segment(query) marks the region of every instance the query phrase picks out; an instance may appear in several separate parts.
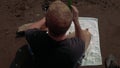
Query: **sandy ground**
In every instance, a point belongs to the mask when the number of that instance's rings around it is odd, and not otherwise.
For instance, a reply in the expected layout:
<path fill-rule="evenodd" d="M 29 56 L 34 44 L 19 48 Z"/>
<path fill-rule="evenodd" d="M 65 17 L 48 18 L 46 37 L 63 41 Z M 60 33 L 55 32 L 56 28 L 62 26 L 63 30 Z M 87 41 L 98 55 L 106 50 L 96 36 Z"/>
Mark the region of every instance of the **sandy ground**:
<path fill-rule="evenodd" d="M 9 68 L 9 66 L 15 56 L 17 49 L 19 48 L 26 43 L 25 39 L 23 38 L 16 38 L 16 33 L 18 26 L 22 25 L 23 24 L 36 21 L 40 19 L 44 16 L 44 12 L 41 7 L 44 3 L 43 1 L 45 0 L 1 0 L 0 3 L 0 68 Z M 84 68 L 104 68 L 104 61 L 105 57 L 106 57 L 110 54 L 114 54 L 120 63 L 120 50 L 119 52 L 120 46 L 120 10 L 120 0 L 74 0 L 73 3 L 79 10 L 79 16 L 84 17 L 95 17 L 99 19 L 99 23 L 100 39 L 101 42 L 100 43 L 103 61 L 103 65 L 99 66 L 87 67 L 81 67 Z M 66 1 L 64 0 L 63 0 L 64 2 Z M 52 1 L 54 0 L 49 0 Z"/>

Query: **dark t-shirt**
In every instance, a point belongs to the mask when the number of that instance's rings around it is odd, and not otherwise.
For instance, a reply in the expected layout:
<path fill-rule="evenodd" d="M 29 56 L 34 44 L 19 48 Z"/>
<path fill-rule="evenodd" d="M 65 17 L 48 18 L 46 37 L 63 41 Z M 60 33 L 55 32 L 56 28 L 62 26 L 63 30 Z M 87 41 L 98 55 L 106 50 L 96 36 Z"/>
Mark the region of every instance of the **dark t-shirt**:
<path fill-rule="evenodd" d="M 35 68 L 48 68 L 46 67 L 53 68 L 75 68 L 78 60 L 82 55 L 83 54 L 85 49 L 84 42 L 80 39 L 75 37 L 75 38 L 66 39 L 61 41 L 56 41 L 54 40 L 50 37 L 49 36 L 46 32 L 38 30 L 39 29 L 33 29 L 29 30 L 25 32 L 26 36 L 26 40 L 27 40 L 30 46 L 31 47 L 34 54 L 34 59 L 35 57 L 34 64 Z"/>

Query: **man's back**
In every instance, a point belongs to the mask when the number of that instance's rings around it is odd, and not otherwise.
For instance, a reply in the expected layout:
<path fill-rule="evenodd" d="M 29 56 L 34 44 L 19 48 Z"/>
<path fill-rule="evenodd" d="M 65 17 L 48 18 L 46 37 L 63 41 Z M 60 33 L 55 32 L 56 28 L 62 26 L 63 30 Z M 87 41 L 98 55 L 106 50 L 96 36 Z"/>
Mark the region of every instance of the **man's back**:
<path fill-rule="evenodd" d="M 76 65 L 78 60 L 82 55 L 84 52 L 84 42 L 78 38 L 73 38 L 67 39 L 60 41 L 56 41 L 51 38 L 46 32 L 41 31 L 37 29 L 34 29 L 26 31 L 26 38 L 31 47 L 34 54 L 34 59 L 35 57 L 34 64 L 36 68 L 38 67 L 40 68 L 40 67 L 44 68 L 48 67 L 53 68 L 74 68 Z"/>

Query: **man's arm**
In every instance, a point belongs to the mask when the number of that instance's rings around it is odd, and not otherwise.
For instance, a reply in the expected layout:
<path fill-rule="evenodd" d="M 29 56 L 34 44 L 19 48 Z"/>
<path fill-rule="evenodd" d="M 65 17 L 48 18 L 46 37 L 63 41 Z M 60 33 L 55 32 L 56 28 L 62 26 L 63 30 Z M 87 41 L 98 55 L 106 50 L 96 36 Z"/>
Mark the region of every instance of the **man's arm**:
<path fill-rule="evenodd" d="M 42 19 L 36 22 L 29 26 L 28 25 L 28 29 L 40 29 L 47 30 L 47 29 L 45 24 L 46 20 L 44 16 Z"/>
<path fill-rule="evenodd" d="M 83 36 L 84 36 L 84 35 L 80 26 L 78 19 L 78 14 L 79 12 L 75 6 L 72 6 L 73 11 L 72 9 L 73 13 L 73 20 L 75 28 L 75 36 L 83 40 L 84 42 L 85 40 Z"/>
<path fill-rule="evenodd" d="M 83 30 L 81 29 L 78 19 L 78 13 L 79 13 L 76 7 L 74 6 L 72 6 L 73 11 L 72 9 L 73 13 L 73 20 L 75 28 L 75 36 L 79 38 L 85 42 L 85 51 L 87 49 L 90 42 L 91 36 L 91 35 L 88 30 L 89 29 Z"/>

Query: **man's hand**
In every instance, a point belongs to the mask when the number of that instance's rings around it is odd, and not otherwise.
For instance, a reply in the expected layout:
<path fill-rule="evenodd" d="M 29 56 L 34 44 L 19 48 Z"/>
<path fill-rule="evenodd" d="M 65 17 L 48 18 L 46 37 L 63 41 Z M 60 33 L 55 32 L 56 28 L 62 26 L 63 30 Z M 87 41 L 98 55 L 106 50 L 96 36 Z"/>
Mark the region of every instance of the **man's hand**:
<path fill-rule="evenodd" d="M 46 21 L 45 18 L 45 17 L 40 20 L 36 22 L 29 26 L 29 29 L 33 29 L 36 28 L 40 29 L 42 25 L 44 25 Z"/>
<path fill-rule="evenodd" d="M 78 13 L 79 13 L 76 7 L 72 5 L 71 7 L 72 7 L 73 16 L 73 20 L 75 28 L 75 37 L 77 37 L 81 39 L 84 41 L 85 40 L 83 40 L 81 34 L 82 36 L 82 32 L 78 19 Z"/>
<path fill-rule="evenodd" d="M 37 22 L 36 22 L 31 25 L 30 25 L 28 29 L 35 29 L 33 28 L 44 30 L 46 31 L 47 29 L 46 25 L 46 21 L 45 17 L 43 18 Z"/>
<path fill-rule="evenodd" d="M 71 5 L 73 14 L 73 22 L 79 21 L 78 20 L 79 15 L 78 17 L 79 14 L 79 11 L 78 10 L 75 6 Z"/>

